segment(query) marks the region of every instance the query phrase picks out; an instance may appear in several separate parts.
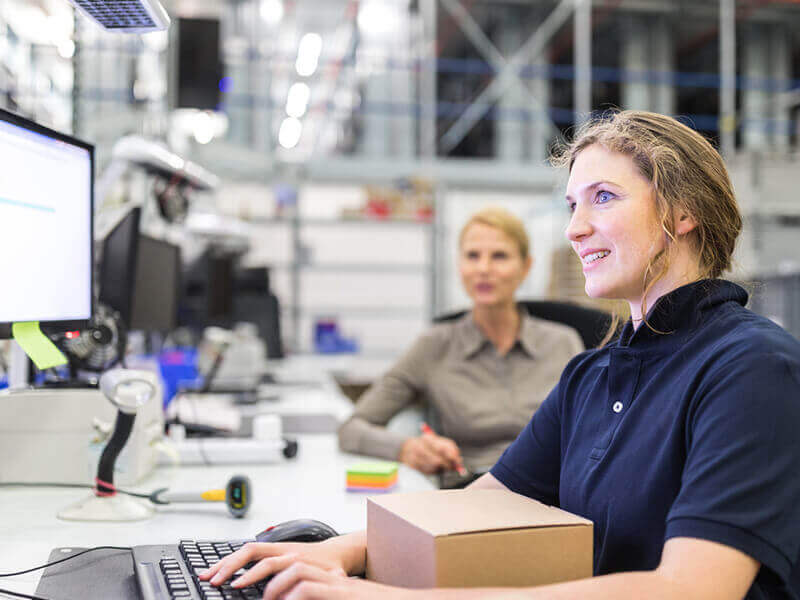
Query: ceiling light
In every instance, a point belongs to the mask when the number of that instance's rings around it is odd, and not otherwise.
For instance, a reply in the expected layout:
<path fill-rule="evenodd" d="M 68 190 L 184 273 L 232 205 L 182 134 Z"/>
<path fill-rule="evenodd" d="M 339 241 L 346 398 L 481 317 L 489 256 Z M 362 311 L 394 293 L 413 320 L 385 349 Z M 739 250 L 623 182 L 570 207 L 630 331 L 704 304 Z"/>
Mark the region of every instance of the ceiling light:
<path fill-rule="evenodd" d="M 365 2 L 360 4 L 357 19 L 358 26 L 362 33 L 373 35 L 381 35 L 390 33 L 397 30 L 400 19 L 399 11 L 395 7 L 387 6 L 386 1 Z"/>
<path fill-rule="evenodd" d="M 287 96 L 286 109 L 287 116 L 298 118 L 302 117 L 305 113 L 307 109 L 310 96 L 310 89 L 308 85 L 302 82 L 295 82 L 290 88 Z"/>
<path fill-rule="evenodd" d="M 260 13 L 262 18 L 268 25 L 273 26 L 279 23 L 283 16 L 284 10 L 281 0 L 262 0 L 260 8 Z"/>
<path fill-rule="evenodd" d="M 295 147 L 299 141 L 302 131 L 302 123 L 297 119 L 293 117 L 287 117 L 282 121 L 279 131 L 278 140 L 280 145 L 286 149 L 290 149 Z"/>
<path fill-rule="evenodd" d="M 302 38 L 299 45 L 296 66 L 297 73 L 303 77 L 307 77 L 313 74 L 317 68 L 322 46 L 322 39 L 320 35 L 315 33 L 307 33 Z"/>
<path fill-rule="evenodd" d="M 69 39 L 62 41 L 58 43 L 57 48 L 58 52 L 61 57 L 65 59 L 69 59 L 73 57 L 75 52 L 75 45 L 73 41 Z"/>

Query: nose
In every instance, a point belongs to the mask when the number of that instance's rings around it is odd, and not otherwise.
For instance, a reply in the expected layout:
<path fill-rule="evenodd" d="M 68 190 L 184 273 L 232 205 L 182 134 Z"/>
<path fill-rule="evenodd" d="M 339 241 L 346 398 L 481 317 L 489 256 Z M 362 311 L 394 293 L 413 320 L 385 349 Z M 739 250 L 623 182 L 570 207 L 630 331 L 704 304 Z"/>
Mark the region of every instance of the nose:
<path fill-rule="evenodd" d="M 584 211 L 579 205 L 576 205 L 569 222 L 565 231 L 565 235 L 570 242 L 577 242 L 591 234 L 592 230 L 591 224 Z"/>

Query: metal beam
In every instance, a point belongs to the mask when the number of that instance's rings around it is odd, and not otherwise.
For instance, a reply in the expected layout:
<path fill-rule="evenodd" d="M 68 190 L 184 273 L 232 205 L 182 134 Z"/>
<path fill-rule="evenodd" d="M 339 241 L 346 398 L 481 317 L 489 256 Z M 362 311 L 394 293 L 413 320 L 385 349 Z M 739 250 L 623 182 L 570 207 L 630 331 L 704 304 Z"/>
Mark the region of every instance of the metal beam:
<path fill-rule="evenodd" d="M 437 44 L 437 0 L 421 0 L 420 13 L 422 20 L 424 44 L 420 63 L 427 63 L 427 68 L 423 68 L 420 74 L 420 97 L 419 134 L 420 154 L 423 159 L 432 161 L 436 158 L 437 120 L 437 57 L 438 53 Z"/>
<path fill-rule="evenodd" d="M 517 164 L 500 162 L 489 159 L 470 159 L 444 158 L 413 160 L 398 159 L 394 160 L 360 157 L 331 156 L 313 159 L 304 164 L 303 176 L 306 180 L 332 182 L 363 182 L 367 183 L 390 182 L 406 177 L 423 177 L 434 181 L 438 184 L 493 190 L 499 189 L 552 192 L 563 176 L 559 171 L 543 165 L 527 165 L 523 169 Z M 279 172 L 285 165 L 276 166 Z"/>
<path fill-rule="evenodd" d="M 735 38 L 735 0 L 720 0 L 719 5 L 720 33 L 720 71 L 719 112 L 720 147 L 722 155 L 726 158 L 732 157 L 735 151 L 736 109 L 736 61 Z"/>
<path fill-rule="evenodd" d="M 777 103 L 780 108 L 791 108 L 800 105 L 800 87 L 777 94 Z"/>
<path fill-rule="evenodd" d="M 311 156 L 315 156 L 318 150 L 323 131 L 328 124 L 332 121 L 335 127 L 336 123 L 335 118 L 329 120 L 328 108 L 333 102 L 342 80 L 341 75 L 349 58 L 355 55 L 357 43 L 357 30 L 358 0 L 350 0 L 344 8 L 340 27 L 348 27 L 349 33 L 347 42 L 338 61 L 334 63 L 333 76 L 326 73 L 325 77 L 333 80 L 328 96 L 325 100 L 315 102 L 316 106 L 322 107 L 323 113 L 321 121 L 316 130 L 312 146 Z"/>
<path fill-rule="evenodd" d="M 591 3 L 580 0 L 575 0 L 574 29 L 574 81 L 573 89 L 574 97 L 574 108 L 575 114 L 574 121 L 577 126 L 587 119 L 591 112 L 591 39 L 592 35 L 591 20 Z"/>
<path fill-rule="evenodd" d="M 503 55 L 485 34 L 480 26 L 463 6 L 459 0 L 442 0 L 443 5 L 460 26 L 467 37 L 474 45 L 490 65 L 497 71 L 502 71 L 507 65 L 507 61 Z M 546 109 L 536 96 L 519 76 L 517 71 L 513 69 L 514 82 L 529 98 L 537 109 Z M 555 132 L 560 132 L 553 122 L 549 117 L 546 110 L 541 110 L 546 118 L 549 129 Z"/>
<path fill-rule="evenodd" d="M 551 38 L 563 25 L 569 17 L 576 3 L 581 3 L 589 0 L 562 0 L 518 52 L 509 60 L 506 66 L 491 83 L 464 112 L 442 137 L 440 146 L 445 153 L 453 149 L 486 113 L 497 99 L 514 83 L 517 71 L 521 65 L 537 58 Z"/>

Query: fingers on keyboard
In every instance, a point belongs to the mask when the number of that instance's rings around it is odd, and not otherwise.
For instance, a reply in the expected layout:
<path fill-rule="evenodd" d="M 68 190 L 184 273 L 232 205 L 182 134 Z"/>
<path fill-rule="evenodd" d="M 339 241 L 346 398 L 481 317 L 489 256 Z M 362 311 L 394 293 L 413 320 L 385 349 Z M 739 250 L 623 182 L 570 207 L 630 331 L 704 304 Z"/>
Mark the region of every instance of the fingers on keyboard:
<path fill-rule="evenodd" d="M 232 586 L 237 587 L 247 586 L 271 576 L 285 569 L 294 563 L 298 559 L 298 554 L 293 553 L 274 557 L 266 558 L 260 561 L 255 565 L 246 571 L 243 575 L 232 582 Z"/>

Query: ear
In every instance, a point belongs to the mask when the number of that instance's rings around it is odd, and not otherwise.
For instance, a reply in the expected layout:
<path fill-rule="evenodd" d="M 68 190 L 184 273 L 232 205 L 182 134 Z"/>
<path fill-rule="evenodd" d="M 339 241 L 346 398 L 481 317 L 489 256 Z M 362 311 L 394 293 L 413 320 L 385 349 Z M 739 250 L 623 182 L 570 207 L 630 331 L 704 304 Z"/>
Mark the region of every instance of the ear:
<path fill-rule="evenodd" d="M 522 279 L 524 280 L 528 275 L 534 262 L 532 256 L 528 254 L 528 257 L 524 260 L 523 265 L 523 274 Z"/>
<path fill-rule="evenodd" d="M 674 211 L 674 230 L 676 237 L 682 236 L 688 234 L 697 227 L 697 223 L 693 216 L 682 210 L 678 209 Z"/>

